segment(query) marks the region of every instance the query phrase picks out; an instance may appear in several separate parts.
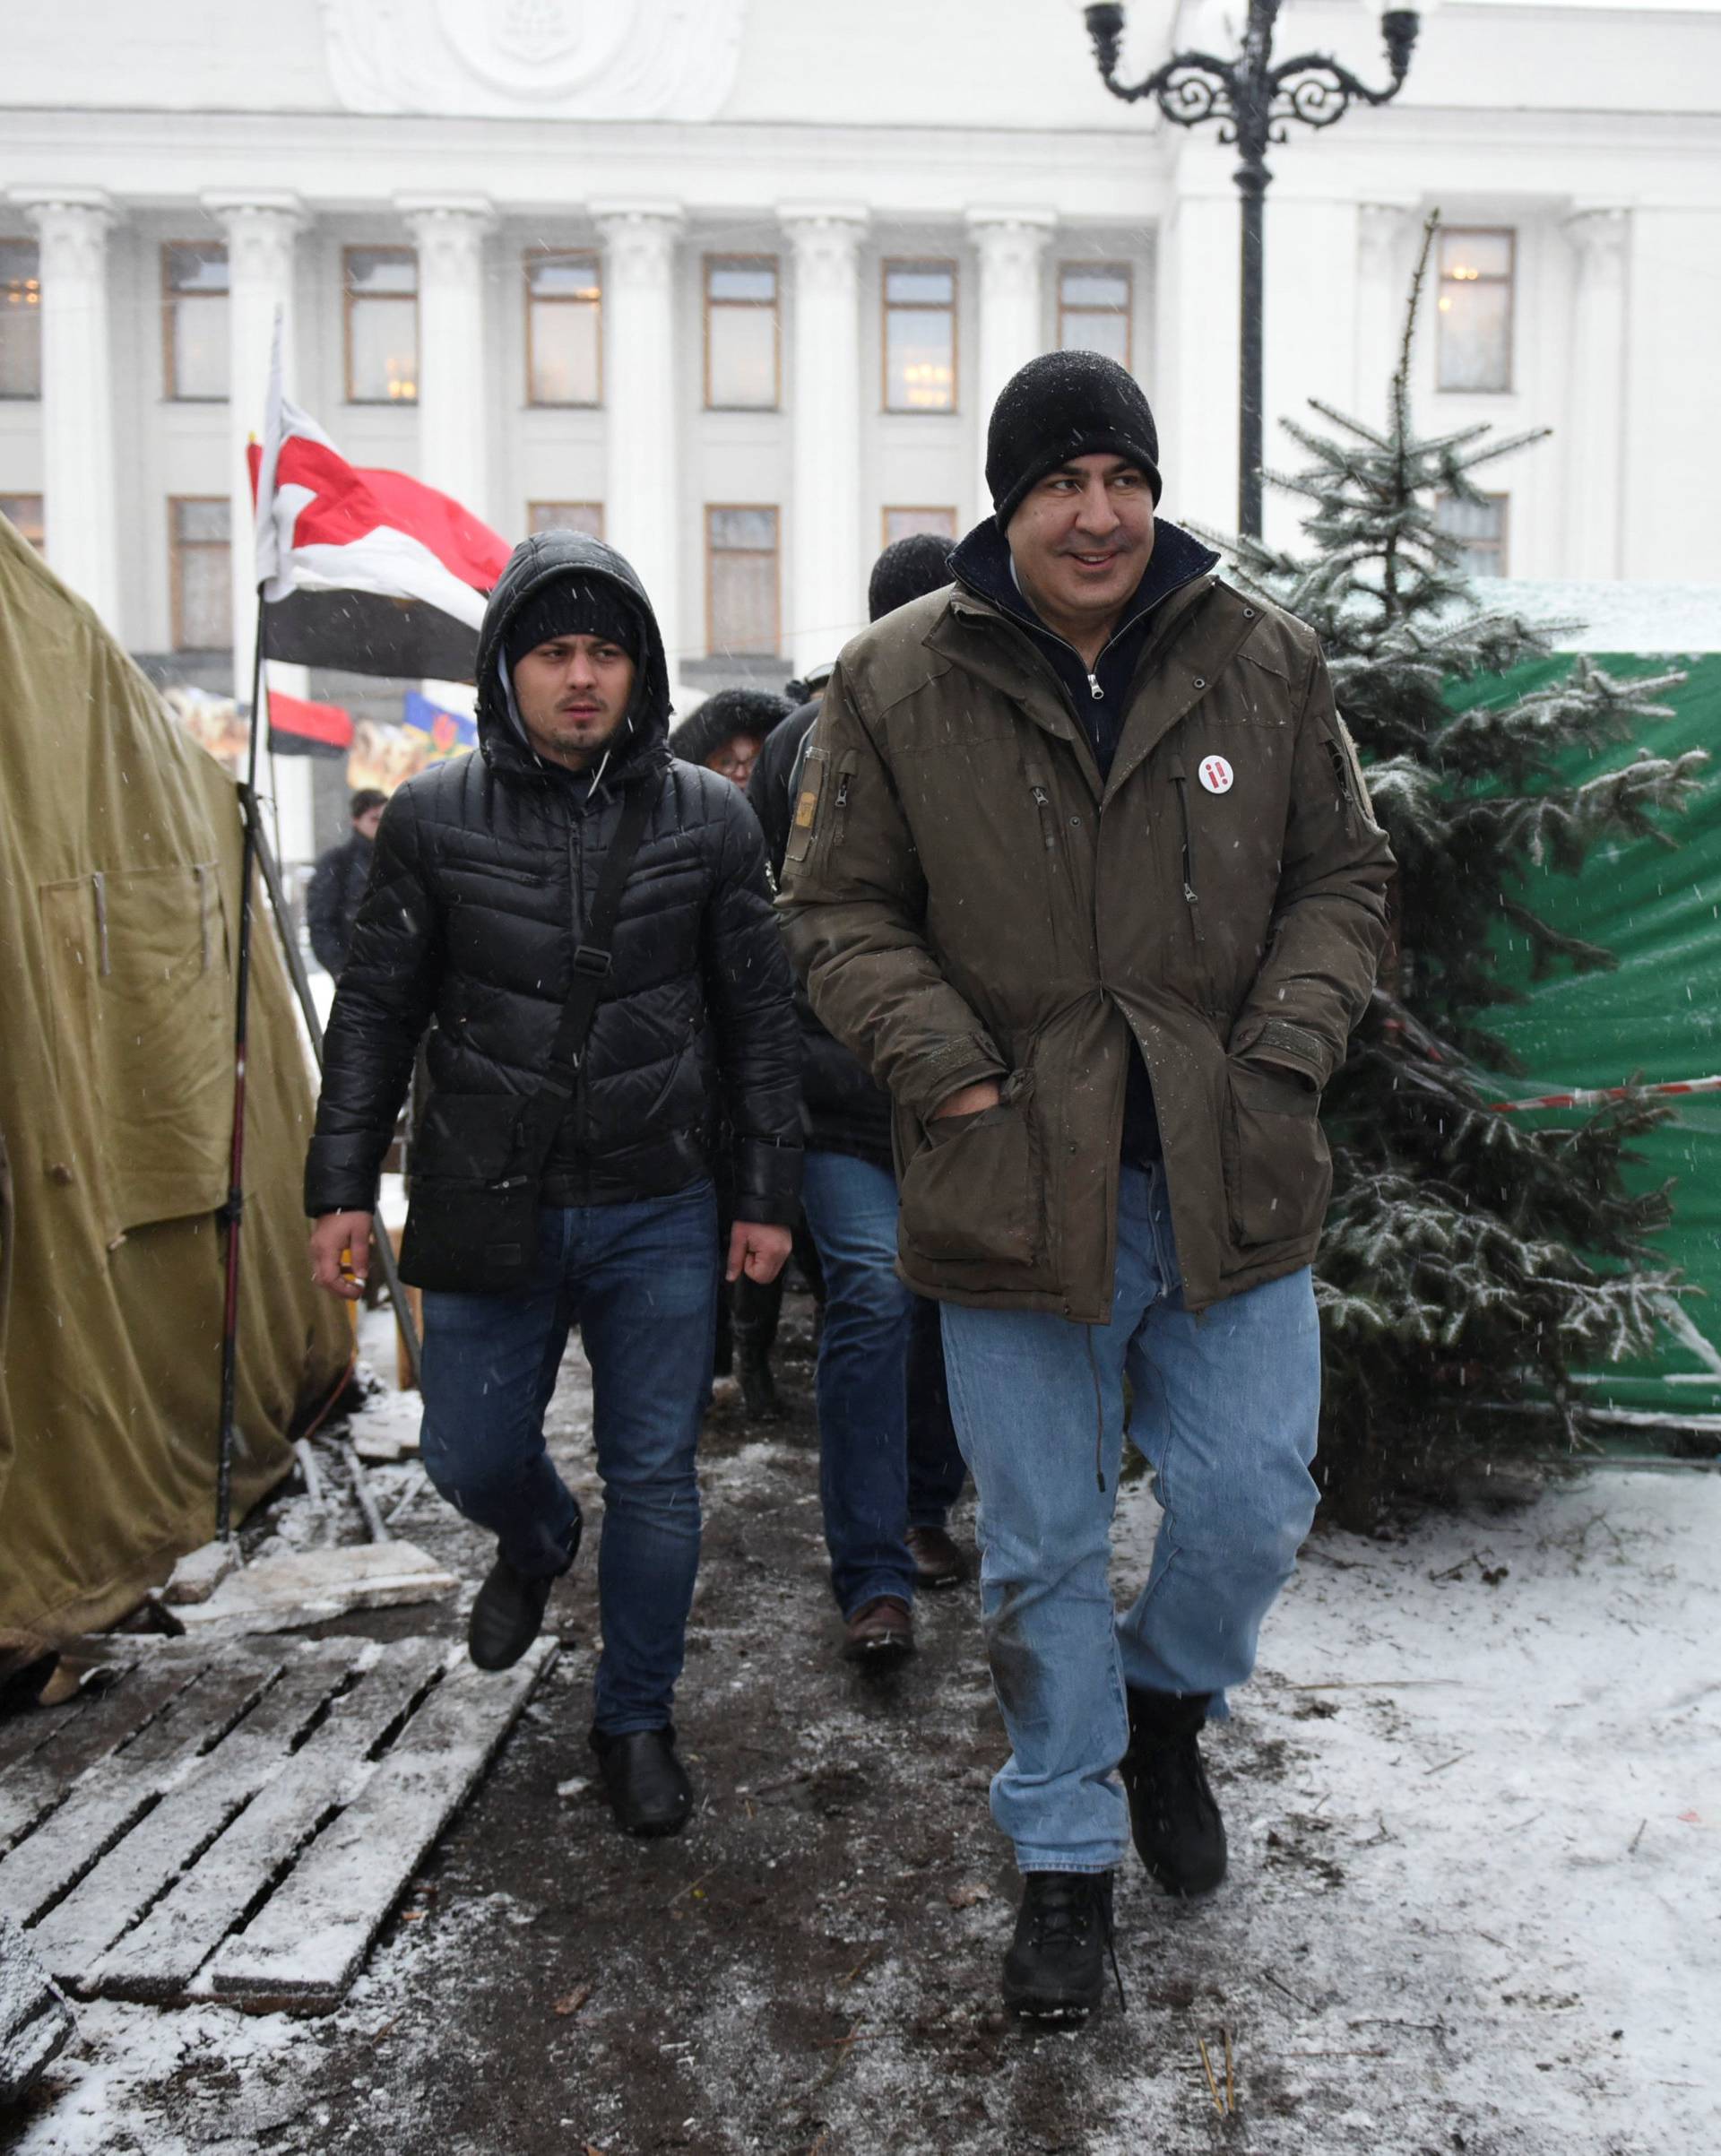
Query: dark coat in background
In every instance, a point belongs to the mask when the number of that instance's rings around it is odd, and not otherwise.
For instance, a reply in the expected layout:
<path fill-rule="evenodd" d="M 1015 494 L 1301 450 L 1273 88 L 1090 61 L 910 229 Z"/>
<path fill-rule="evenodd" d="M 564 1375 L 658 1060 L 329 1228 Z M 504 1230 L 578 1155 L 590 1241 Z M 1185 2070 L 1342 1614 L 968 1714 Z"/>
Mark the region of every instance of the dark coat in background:
<path fill-rule="evenodd" d="M 803 1130 L 807 1149 L 846 1155 L 893 1171 L 890 1098 L 857 1058 L 819 1022 L 803 989 L 797 985 L 794 1011 L 800 1028 Z M 777 725 L 761 750 L 748 787 L 748 797 L 764 831 L 773 878 L 780 880 L 791 826 L 793 780 L 804 744 L 819 714 L 819 698 L 813 697 Z"/>
<path fill-rule="evenodd" d="M 305 1180 L 308 1212 L 369 1208 L 418 1043 L 427 1029 L 430 1089 L 413 1147 L 415 1173 L 488 1179 L 506 1173 L 522 1107 L 540 1085 L 572 977 L 572 960 L 629 786 L 650 787 L 654 805 L 625 888 L 612 944 L 614 959 L 544 1185 L 546 1203 L 575 1206 L 670 1194 L 715 1171 L 719 1103 L 737 1218 L 788 1225 L 795 1217 L 800 1178 L 799 1053 L 789 973 L 771 908 L 761 834 L 743 799 L 730 782 L 669 759 L 667 666 L 649 600 L 622 557 L 586 535 L 552 531 L 517 548 L 489 602 L 479 648 L 478 752 L 425 772 L 397 792 L 381 821 L 375 867 L 328 1026 L 324 1079 Z M 574 775 L 535 756 L 520 724 L 501 658 L 509 619 L 535 592 L 572 572 L 610 579 L 641 619 L 642 652 L 630 712 L 614 749 L 591 774 Z"/>
<path fill-rule="evenodd" d="M 338 977 L 347 960 L 352 931 L 368 882 L 374 852 L 373 842 L 355 831 L 343 842 L 327 850 L 318 860 L 307 890 L 306 908 L 310 941 L 317 961 L 333 976 Z"/>

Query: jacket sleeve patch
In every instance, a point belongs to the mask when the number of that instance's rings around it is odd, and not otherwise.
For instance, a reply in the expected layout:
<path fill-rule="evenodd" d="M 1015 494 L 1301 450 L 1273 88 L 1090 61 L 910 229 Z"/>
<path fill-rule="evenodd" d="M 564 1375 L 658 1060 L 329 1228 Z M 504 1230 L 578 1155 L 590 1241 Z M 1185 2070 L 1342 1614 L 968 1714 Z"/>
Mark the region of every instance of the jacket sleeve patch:
<path fill-rule="evenodd" d="M 817 823 L 828 760 L 820 748 L 809 747 L 796 775 L 796 800 L 784 857 L 786 862 L 798 862 L 805 859 L 810 848 Z"/>

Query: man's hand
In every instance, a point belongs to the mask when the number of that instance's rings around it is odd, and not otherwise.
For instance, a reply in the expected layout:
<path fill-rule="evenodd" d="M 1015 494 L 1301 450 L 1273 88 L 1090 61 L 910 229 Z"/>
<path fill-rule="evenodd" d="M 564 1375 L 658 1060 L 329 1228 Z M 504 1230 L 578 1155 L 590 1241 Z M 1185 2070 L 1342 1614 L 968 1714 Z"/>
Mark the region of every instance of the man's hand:
<path fill-rule="evenodd" d="M 786 1262 L 792 1245 L 792 1234 L 787 1227 L 738 1220 L 731 1228 L 725 1279 L 731 1284 L 743 1275 L 756 1283 L 767 1284 L 774 1280 Z"/>
<path fill-rule="evenodd" d="M 319 1216 L 309 1240 L 315 1286 L 344 1300 L 356 1301 L 364 1295 L 368 1277 L 373 1215 L 368 1211 L 346 1211 Z M 350 1251 L 350 1262 L 342 1262 Z"/>
<path fill-rule="evenodd" d="M 978 1113 L 999 1104 L 1001 1100 L 1000 1087 L 995 1080 L 986 1080 L 963 1087 L 942 1102 L 933 1113 L 933 1120 Z"/>

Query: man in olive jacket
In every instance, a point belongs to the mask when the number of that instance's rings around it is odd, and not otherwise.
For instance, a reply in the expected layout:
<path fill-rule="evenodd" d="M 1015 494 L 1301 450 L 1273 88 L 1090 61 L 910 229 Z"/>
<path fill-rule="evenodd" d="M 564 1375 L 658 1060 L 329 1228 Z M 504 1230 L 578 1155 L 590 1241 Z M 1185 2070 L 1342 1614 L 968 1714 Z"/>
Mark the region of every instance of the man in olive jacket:
<path fill-rule="evenodd" d="M 1215 555 L 1154 513 L 1161 489 L 1153 415 L 1134 380 L 1100 355 L 1061 352 L 1031 362 L 1005 387 L 990 420 L 987 476 L 997 510 L 956 551 L 953 587 L 904 608 L 852 641 L 834 672 L 805 766 L 783 883 L 790 949 L 820 1018 L 892 1092 L 904 1279 L 940 1302 L 956 1426 L 977 1485 L 988 1656 L 1013 1749 L 991 1797 L 1026 1881 L 1004 1994 L 1023 2013 L 1081 2015 L 1098 2003 L 1115 1867 L 1130 1832 L 1149 1871 L 1173 1893 L 1208 1892 L 1224 1874 L 1224 1833 L 1202 1769 L 1197 1733 L 1253 1667 L 1258 1629 L 1312 1520 L 1320 1357 L 1310 1268 L 1331 1182 L 1319 1099 L 1370 993 L 1384 936 L 1389 860 L 1311 633 L 1218 577 Z M 1164 1515 L 1146 1589 L 1120 1617 L 1106 1583 L 1129 1381 L 1131 1438 L 1151 1464 Z"/>

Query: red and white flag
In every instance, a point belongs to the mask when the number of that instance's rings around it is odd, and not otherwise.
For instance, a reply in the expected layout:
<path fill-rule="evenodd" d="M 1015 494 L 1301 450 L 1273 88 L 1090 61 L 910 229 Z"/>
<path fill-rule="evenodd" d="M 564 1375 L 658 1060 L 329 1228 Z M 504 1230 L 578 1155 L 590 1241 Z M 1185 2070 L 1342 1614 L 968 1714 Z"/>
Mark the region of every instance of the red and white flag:
<path fill-rule="evenodd" d="M 249 449 L 256 515 L 256 574 L 262 591 L 266 654 L 278 661 L 391 677 L 471 680 L 486 601 L 511 552 L 508 543 L 450 497 L 396 472 L 354 467 L 344 459 L 321 428 L 284 397 L 278 317 L 264 440 Z"/>

